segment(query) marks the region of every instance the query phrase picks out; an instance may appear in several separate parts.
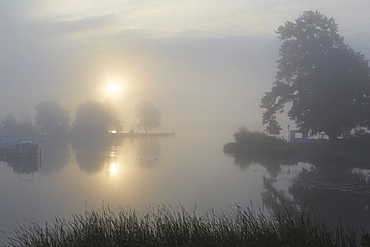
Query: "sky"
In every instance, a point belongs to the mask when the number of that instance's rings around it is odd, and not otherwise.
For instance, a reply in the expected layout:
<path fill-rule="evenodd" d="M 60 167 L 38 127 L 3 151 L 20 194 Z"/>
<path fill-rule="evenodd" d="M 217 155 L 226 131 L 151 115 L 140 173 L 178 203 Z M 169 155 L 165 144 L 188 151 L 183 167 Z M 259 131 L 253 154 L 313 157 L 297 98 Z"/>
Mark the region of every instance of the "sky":
<path fill-rule="evenodd" d="M 104 1 L 90 0 L 0 0 L 0 119 L 12 111 L 20 121 L 33 121 L 34 107 L 40 101 L 51 100 L 59 103 L 69 111 L 72 119 L 79 105 L 87 100 L 103 101 L 109 96 L 121 118 L 125 132 L 136 126 L 135 117 L 135 106 L 143 101 L 151 101 L 162 112 L 162 125 L 158 131 L 166 132 L 196 130 L 224 130 L 231 135 L 238 126 L 243 125 L 252 130 L 264 130 L 261 117 L 263 110 L 258 107 L 265 91 L 269 91 L 275 76 L 280 43 L 274 30 L 287 21 L 293 21 L 306 10 L 316 10 L 329 17 L 334 17 L 339 27 L 339 32 L 353 49 L 370 58 L 370 40 L 369 25 L 370 0 L 307 1 L 303 0 L 201 0 L 195 1 L 187 0 L 108 0 Z M 121 89 L 113 94 L 107 92 L 106 87 L 115 82 Z M 278 118 L 283 128 L 290 123 L 283 114 Z"/>

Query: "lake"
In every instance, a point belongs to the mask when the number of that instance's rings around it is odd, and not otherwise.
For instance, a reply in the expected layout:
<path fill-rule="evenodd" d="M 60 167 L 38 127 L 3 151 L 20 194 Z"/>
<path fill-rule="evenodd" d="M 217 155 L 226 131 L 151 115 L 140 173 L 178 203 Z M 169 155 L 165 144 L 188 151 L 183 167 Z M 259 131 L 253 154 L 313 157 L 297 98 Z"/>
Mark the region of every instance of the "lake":
<path fill-rule="evenodd" d="M 331 220 L 341 219 L 351 224 L 355 222 L 363 227 L 370 228 L 370 169 L 361 165 L 345 164 L 313 164 L 300 162 L 264 161 L 254 161 L 242 155 L 232 156 L 223 153 L 223 145 L 233 140 L 231 137 L 213 135 L 209 134 L 190 137 L 179 135 L 175 137 L 147 138 L 127 138 L 112 140 L 108 142 L 87 141 L 71 142 L 51 141 L 40 143 L 42 161 L 38 164 L 0 162 L 0 190 L 1 196 L 0 231 L 9 232 L 20 224 L 34 222 L 43 225 L 45 221 L 50 221 L 57 217 L 72 218 L 72 214 L 83 212 L 87 209 L 98 209 L 108 205 L 113 211 L 129 207 L 138 211 L 142 211 L 162 205 L 170 205 L 175 209 L 181 205 L 188 211 L 195 211 L 200 214 L 213 209 L 217 212 L 230 212 L 237 205 L 244 207 L 252 204 L 257 211 L 263 207 L 273 209 L 277 202 L 283 200 L 294 205 L 313 205 L 317 213 Z"/>

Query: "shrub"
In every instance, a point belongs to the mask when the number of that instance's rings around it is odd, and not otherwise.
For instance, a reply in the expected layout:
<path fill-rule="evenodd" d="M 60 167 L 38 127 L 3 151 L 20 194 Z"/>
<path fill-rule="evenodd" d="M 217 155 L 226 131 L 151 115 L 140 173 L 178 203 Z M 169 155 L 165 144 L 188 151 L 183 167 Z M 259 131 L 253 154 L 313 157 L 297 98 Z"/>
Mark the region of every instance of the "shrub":
<path fill-rule="evenodd" d="M 251 146 L 262 147 L 269 147 L 277 145 L 285 141 L 282 140 L 275 137 L 269 136 L 266 134 L 262 132 L 256 131 L 252 131 L 248 130 L 245 126 L 240 126 L 233 134 L 235 142 L 239 144 Z"/>

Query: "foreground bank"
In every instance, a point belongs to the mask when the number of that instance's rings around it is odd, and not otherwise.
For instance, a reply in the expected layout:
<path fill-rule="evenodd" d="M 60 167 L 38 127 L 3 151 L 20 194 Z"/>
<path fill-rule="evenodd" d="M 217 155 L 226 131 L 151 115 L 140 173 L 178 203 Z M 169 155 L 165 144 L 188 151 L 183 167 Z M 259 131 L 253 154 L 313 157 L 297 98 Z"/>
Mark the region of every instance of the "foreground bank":
<path fill-rule="evenodd" d="M 350 163 L 370 165 L 370 143 L 359 143 L 343 142 L 345 141 L 336 143 L 328 142 L 291 143 L 280 143 L 274 146 L 267 146 L 245 145 L 237 143 L 229 143 L 224 146 L 224 152 L 228 154 L 244 154 L 253 159 L 266 159 L 289 160 L 311 162 L 331 162 Z"/>
<path fill-rule="evenodd" d="M 252 209 L 236 207 L 233 213 L 217 215 L 212 211 L 199 216 L 194 213 L 188 213 L 182 208 L 173 209 L 168 207 L 160 207 L 155 210 L 149 210 L 143 214 L 131 209 L 122 210 L 117 213 L 112 212 L 109 208 L 93 211 L 88 211 L 83 214 L 76 214 L 71 221 L 57 218 L 54 222 L 48 223 L 43 227 L 33 224 L 18 229 L 13 233 L 7 235 L 8 242 L 7 246 L 74 246 L 78 247 L 89 246 L 144 246 L 148 247 L 155 246 L 254 246 L 262 247 L 267 246 L 315 246 L 319 247 L 342 246 L 359 246 L 360 236 L 364 233 L 340 224 L 332 225 L 324 221 L 310 210 L 298 212 L 288 205 L 269 216 L 265 216 L 261 213 L 257 214 Z"/>
<path fill-rule="evenodd" d="M 273 137 L 261 132 L 255 131 L 250 131 L 243 126 L 234 132 L 234 136 L 235 142 L 226 144 L 223 149 L 226 154 L 241 154 L 246 155 L 251 159 L 259 160 L 264 159 L 285 160 L 304 161 L 309 162 L 313 161 L 322 162 L 336 162 L 351 163 L 370 164 L 370 135 L 365 135 L 361 137 L 353 138 L 344 138 L 333 141 L 312 139 L 305 142 L 286 142 L 285 140 Z"/>

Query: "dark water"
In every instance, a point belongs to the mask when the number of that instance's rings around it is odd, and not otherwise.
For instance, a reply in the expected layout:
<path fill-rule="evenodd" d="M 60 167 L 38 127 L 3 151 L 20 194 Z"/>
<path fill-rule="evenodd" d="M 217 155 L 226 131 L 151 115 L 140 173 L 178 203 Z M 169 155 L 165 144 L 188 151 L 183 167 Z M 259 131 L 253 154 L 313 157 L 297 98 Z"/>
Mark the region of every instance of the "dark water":
<path fill-rule="evenodd" d="M 126 138 L 121 140 L 102 142 L 63 142 L 51 141 L 40 144 L 42 152 L 41 164 L 13 163 L 0 162 L 0 169 L 1 220 L 0 230 L 8 232 L 18 225 L 27 222 L 35 222 L 41 225 L 57 217 L 71 218 L 72 214 L 109 205 L 112 210 L 129 207 L 140 211 L 160 205 L 170 205 L 175 207 L 180 204 L 190 211 L 195 210 L 200 213 L 213 209 L 217 212 L 221 211 L 228 212 L 237 205 L 248 206 L 252 202 L 257 211 L 262 207 L 273 209 L 277 202 L 282 200 L 297 205 L 313 205 L 317 213 L 331 220 L 341 219 L 351 224 L 355 222 L 364 227 L 370 227 L 369 196 L 370 188 L 369 179 L 370 169 L 358 165 L 340 164 L 319 164 L 254 161 L 244 156 L 228 156 L 223 153 L 222 148 L 231 139 L 219 137 L 184 137 L 179 135 L 171 138 Z"/>

